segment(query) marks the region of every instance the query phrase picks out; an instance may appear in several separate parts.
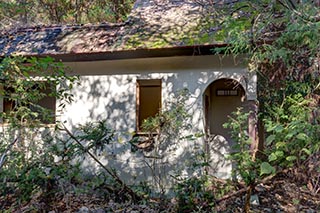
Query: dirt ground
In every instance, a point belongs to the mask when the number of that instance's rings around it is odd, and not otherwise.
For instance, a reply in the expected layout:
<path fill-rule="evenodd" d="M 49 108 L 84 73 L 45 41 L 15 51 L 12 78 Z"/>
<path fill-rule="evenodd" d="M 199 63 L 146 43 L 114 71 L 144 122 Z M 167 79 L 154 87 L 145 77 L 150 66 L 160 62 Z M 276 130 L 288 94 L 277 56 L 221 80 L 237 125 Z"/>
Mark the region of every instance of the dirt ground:
<path fill-rule="evenodd" d="M 298 179 L 293 178 L 291 174 L 282 174 L 273 178 L 267 182 L 262 184 L 258 184 L 255 188 L 252 193 L 251 210 L 253 212 L 304 212 L 313 213 L 320 212 L 320 189 L 311 189 L 311 186 L 306 185 Z M 217 212 L 243 212 L 245 192 L 240 195 L 233 197 L 222 202 L 217 206 Z M 320 188 L 320 185 L 316 186 Z"/>
<path fill-rule="evenodd" d="M 115 212 L 132 213 L 173 212 L 229 212 L 235 213 L 244 211 L 244 204 L 246 193 L 243 187 L 239 187 L 228 192 L 224 195 L 225 199 L 218 198 L 214 200 L 215 204 L 211 210 L 202 210 L 200 201 L 197 209 L 191 209 L 180 211 L 178 210 L 177 201 L 169 200 L 162 202 L 156 199 L 151 199 L 147 200 L 142 204 L 134 204 L 131 202 L 116 202 L 109 198 L 94 195 L 77 193 L 60 195 L 44 199 L 42 195 L 36 196 L 29 202 L 18 206 L 10 206 L 11 201 L 4 205 L 4 201 L 0 201 L 2 208 L 1 212 L 46 212 L 53 213 L 64 212 L 95 213 Z M 320 212 L 320 175 L 318 174 L 311 178 L 308 174 L 292 170 L 290 171 L 282 172 L 262 183 L 257 184 L 254 188 L 251 195 L 251 203 L 250 212 L 300 212 L 315 213 Z"/>

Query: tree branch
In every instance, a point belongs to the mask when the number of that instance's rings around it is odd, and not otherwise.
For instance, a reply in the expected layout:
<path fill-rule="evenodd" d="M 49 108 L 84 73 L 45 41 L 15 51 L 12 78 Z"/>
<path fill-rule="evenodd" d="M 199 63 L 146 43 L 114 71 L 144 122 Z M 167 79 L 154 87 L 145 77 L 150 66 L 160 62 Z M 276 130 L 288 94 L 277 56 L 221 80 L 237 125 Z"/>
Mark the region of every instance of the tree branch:
<path fill-rule="evenodd" d="M 290 10 L 298 16 L 304 20 L 310 22 L 320 22 L 320 15 L 310 16 L 309 17 L 305 14 L 301 13 L 302 12 L 297 11 L 295 6 L 291 0 L 288 1 L 290 2 L 289 4 L 286 0 L 285 4 L 282 0 L 277 0 L 279 3 L 289 10 Z"/>
<path fill-rule="evenodd" d="M 0 171 L 1 169 L 2 168 L 4 164 L 6 159 L 7 153 L 8 152 L 12 149 L 13 145 L 17 142 L 19 137 L 18 137 L 12 142 L 11 142 L 3 153 L 0 158 Z"/>
<path fill-rule="evenodd" d="M 87 153 L 90 157 L 104 169 L 116 182 L 120 184 L 127 193 L 131 196 L 134 201 L 140 201 L 142 198 L 138 195 L 121 180 L 115 172 L 108 168 L 104 165 L 83 145 L 82 144 L 74 135 L 74 134 L 69 131 L 64 124 L 62 124 L 63 128 L 59 130 L 65 131 L 69 136 L 72 139 L 80 146 L 83 151 Z"/>

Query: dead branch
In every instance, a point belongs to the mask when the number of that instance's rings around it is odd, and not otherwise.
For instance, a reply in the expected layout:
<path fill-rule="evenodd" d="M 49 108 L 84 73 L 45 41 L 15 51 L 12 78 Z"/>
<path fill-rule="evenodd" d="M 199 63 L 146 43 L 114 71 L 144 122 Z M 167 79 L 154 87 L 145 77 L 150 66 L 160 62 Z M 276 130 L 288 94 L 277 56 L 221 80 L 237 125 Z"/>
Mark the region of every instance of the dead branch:
<path fill-rule="evenodd" d="M 246 192 L 251 189 L 254 189 L 255 186 L 259 184 L 263 184 L 268 182 L 269 181 L 278 174 L 286 171 L 287 170 L 282 170 L 284 171 L 281 171 L 275 174 L 271 175 L 270 175 L 266 177 L 260 181 L 257 182 L 250 186 L 248 186 L 237 191 L 226 195 L 215 201 L 216 203 L 217 204 L 223 201 L 239 195 L 241 195 L 241 194 Z"/>
<path fill-rule="evenodd" d="M 239 195 L 245 192 L 250 188 L 248 187 L 244 188 L 243 188 L 237 191 L 226 195 L 215 201 L 216 203 L 217 204 L 232 197 L 238 196 Z"/>

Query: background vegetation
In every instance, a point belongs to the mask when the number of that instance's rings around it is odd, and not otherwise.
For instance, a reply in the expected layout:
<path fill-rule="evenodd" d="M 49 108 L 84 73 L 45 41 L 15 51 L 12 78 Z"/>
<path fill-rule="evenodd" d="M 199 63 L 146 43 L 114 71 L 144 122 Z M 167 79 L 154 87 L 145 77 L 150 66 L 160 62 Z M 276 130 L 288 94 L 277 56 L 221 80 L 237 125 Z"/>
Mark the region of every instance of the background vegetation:
<path fill-rule="evenodd" d="M 228 53 L 239 54 L 244 53 L 248 55 L 249 70 L 258 74 L 258 91 L 260 130 L 259 141 L 250 141 L 243 130 L 247 128 L 243 118 L 246 115 L 242 112 L 235 113 L 235 118 L 227 125 L 233 129 L 235 138 L 239 143 L 236 147 L 239 151 L 230 156 L 238 165 L 236 173 L 240 175 L 248 187 L 244 210 L 248 212 L 251 191 L 260 180 L 267 175 L 293 170 L 301 174 L 308 174 L 304 180 L 304 184 L 309 183 L 310 189 L 319 188 L 318 184 L 314 185 L 313 180 L 319 179 L 319 164 L 314 171 L 314 159 L 319 159 L 320 143 L 320 119 L 319 115 L 320 109 L 320 75 L 319 62 L 320 42 L 319 38 L 320 30 L 319 1 L 311 1 L 277 0 L 279 1 L 239 1 L 235 4 L 223 9 L 219 14 L 229 14 L 228 18 L 220 22 L 221 29 L 217 34 L 218 39 L 226 40 L 231 45 L 223 50 Z M 249 147 L 258 147 L 259 143 L 264 146 L 263 150 L 253 150 Z"/>
<path fill-rule="evenodd" d="M 2 0 L 0 3 L 0 18 L 1 24 L 0 28 L 6 28 L 24 26 L 59 24 L 83 24 L 87 23 L 116 22 L 120 22 L 125 21 L 128 14 L 133 6 L 134 0 L 54 0 Z"/>
<path fill-rule="evenodd" d="M 234 138 L 238 143 L 230 158 L 236 165 L 234 180 L 218 180 L 203 173 L 199 176 L 186 179 L 175 177 L 177 185 L 174 189 L 176 202 L 171 203 L 164 195 L 162 176 L 155 175 L 160 192 L 156 198 L 148 185 L 127 186 L 112 168 L 106 167 L 96 158 L 96 151 L 113 142 L 113 130 L 109 129 L 106 121 L 99 121 L 83 125 L 71 132 L 60 123 L 55 126 L 56 132 L 49 131 L 45 134 L 37 130 L 43 127 L 41 120 L 46 114 L 50 119 L 50 113 L 38 106 L 37 112 L 29 108 L 45 95 L 29 89 L 35 87 L 46 87 L 41 83 L 36 85 L 33 76 L 36 72 L 59 89 L 51 94 L 64 102 L 72 102 L 72 95 L 68 92 L 77 81 L 76 77 L 67 76 L 62 65 L 49 59 L 6 58 L 2 60 L 0 68 L 2 84 L 9 82 L 14 92 L 0 94 L 16 102 L 16 109 L 9 113 L 1 113 L 1 118 L 10 124 L 1 132 L 0 157 L 0 207 L 12 211 L 22 208 L 47 210 L 63 200 L 65 206 L 55 207 L 60 212 L 75 203 L 75 197 L 82 197 L 93 192 L 103 200 L 107 200 L 111 212 L 118 208 L 108 201 L 146 204 L 155 211 L 165 210 L 174 212 L 251 211 L 268 211 L 250 206 L 253 194 L 264 196 L 275 186 L 280 187 L 290 181 L 295 181 L 293 198 L 288 200 L 285 196 L 287 206 L 293 206 L 291 210 L 271 206 L 278 200 L 270 200 L 270 211 L 284 210 L 297 212 L 305 210 L 301 206 L 310 206 L 315 212 L 320 210 L 320 204 L 312 199 L 319 201 L 320 183 L 320 112 L 319 108 L 320 84 L 319 52 L 320 48 L 320 10 L 318 1 L 270 0 L 239 1 L 220 6 L 212 1 L 212 11 L 208 14 L 204 14 L 219 31 L 214 35 L 216 40 L 230 43 L 228 47 L 215 50 L 236 55 L 246 53 L 250 71 L 258 73 L 258 91 L 260 130 L 260 141 L 251 141 L 247 136 L 247 114 L 241 111 L 235 112 L 227 126 L 232 129 Z M 38 24 L 70 24 L 124 21 L 134 1 L 32 0 L 0 1 L 1 28 L 6 28 Z M 155 147 L 154 154 L 158 154 L 165 144 L 174 141 L 178 142 L 183 136 L 190 140 L 203 135 L 182 136 L 180 131 L 189 128 L 188 121 L 190 115 L 186 113 L 183 96 L 178 96 L 171 102 L 172 110 L 165 110 L 143 125 L 150 134 L 149 142 Z M 100 165 L 102 172 L 86 179 L 82 174 L 78 163 L 85 156 L 90 157 Z M 194 169 L 207 166 L 205 153 L 196 153 Z M 150 162 L 150 169 L 158 174 L 154 165 L 163 163 L 161 158 L 153 158 Z M 262 143 L 264 149 L 250 149 L 253 142 L 258 148 L 258 142 Z M 133 150 L 137 148 L 135 142 L 130 140 Z M 67 137 L 58 137 L 61 132 L 67 133 Z M 152 136 L 154 131 L 158 132 L 158 138 Z M 275 184 L 280 180 L 285 179 L 279 186 Z M 26 59 L 31 66 L 25 66 Z M 289 184 L 288 190 L 294 186 Z"/>

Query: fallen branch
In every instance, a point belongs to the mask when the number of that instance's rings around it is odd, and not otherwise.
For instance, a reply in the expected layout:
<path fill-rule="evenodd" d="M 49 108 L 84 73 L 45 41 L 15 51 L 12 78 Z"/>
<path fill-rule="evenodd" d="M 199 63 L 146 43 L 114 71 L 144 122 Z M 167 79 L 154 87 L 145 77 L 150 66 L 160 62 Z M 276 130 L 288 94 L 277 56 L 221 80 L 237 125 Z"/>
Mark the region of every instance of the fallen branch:
<path fill-rule="evenodd" d="M 226 195 L 215 201 L 216 203 L 217 204 L 232 197 L 238 196 L 239 195 L 243 193 L 248 191 L 250 188 L 251 187 L 253 188 L 259 184 L 264 184 L 277 175 L 278 174 L 286 171 L 288 170 L 284 170 L 282 171 L 281 171 L 275 174 L 271 175 L 268 176 L 261 180 L 262 181 L 257 182 L 251 186 L 248 186 L 237 191 Z"/>
<path fill-rule="evenodd" d="M 250 188 L 248 187 L 244 187 L 246 188 L 243 188 L 237 191 L 226 195 L 215 201 L 216 203 L 217 204 L 232 197 L 238 196 L 239 195 L 245 192 Z"/>

